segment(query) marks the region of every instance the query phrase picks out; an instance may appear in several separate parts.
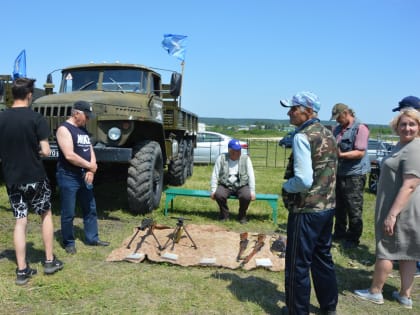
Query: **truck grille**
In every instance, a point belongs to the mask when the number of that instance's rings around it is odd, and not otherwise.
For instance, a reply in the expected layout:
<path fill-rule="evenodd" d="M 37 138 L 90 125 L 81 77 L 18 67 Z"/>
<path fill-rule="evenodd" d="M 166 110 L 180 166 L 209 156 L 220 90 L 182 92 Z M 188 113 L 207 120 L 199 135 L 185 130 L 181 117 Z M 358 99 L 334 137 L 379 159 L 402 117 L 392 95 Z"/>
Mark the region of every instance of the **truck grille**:
<path fill-rule="evenodd" d="M 33 110 L 39 113 L 45 117 L 49 126 L 51 132 L 49 140 L 55 142 L 56 142 L 56 136 L 55 138 L 56 131 L 60 124 L 66 120 L 71 114 L 72 104 L 67 105 L 47 105 L 49 106 L 41 105 L 37 105 L 33 106 Z"/>

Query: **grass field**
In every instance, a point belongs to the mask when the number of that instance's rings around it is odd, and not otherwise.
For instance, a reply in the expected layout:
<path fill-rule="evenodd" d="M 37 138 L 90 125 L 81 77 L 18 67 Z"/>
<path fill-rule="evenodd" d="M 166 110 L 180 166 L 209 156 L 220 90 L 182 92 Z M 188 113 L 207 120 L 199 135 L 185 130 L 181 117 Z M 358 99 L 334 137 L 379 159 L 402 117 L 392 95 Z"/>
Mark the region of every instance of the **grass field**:
<path fill-rule="evenodd" d="M 15 286 L 15 258 L 12 239 L 12 234 L 15 221 L 10 210 L 4 185 L 0 185 L 0 314 L 7 314 L 141 314 L 279 314 L 284 304 L 284 273 L 267 271 L 263 269 L 248 271 L 208 267 L 184 267 L 146 262 L 135 264 L 126 262 L 112 263 L 104 261 L 112 250 L 119 247 L 124 239 L 131 235 L 134 229 L 144 217 L 127 212 L 124 183 L 114 179 L 112 183 L 96 185 L 95 189 L 99 215 L 100 238 L 111 242 L 111 247 L 88 247 L 83 244 L 82 224 L 80 214 L 75 220 L 77 254 L 72 256 L 66 254 L 60 243 L 59 209 L 56 195 L 53 201 L 55 232 L 55 254 L 66 263 L 64 269 L 55 275 L 47 276 L 42 274 L 43 247 L 41 242 L 39 218 L 31 213 L 29 217 L 27 257 L 32 267 L 38 267 L 39 273 L 24 287 Z M 332 250 L 336 265 L 339 294 L 338 314 L 402 314 L 408 312 L 391 299 L 391 292 L 400 288 L 396 270 L 384 287 L 385 305 L 376 305 L 359 300 L 351 294 L 352 290 L 369 287 L 374 259 L 374 242 L 373 219 L 375 196 L 365 191 L 364 221 L 365 226 L 360 248 L 345 252 L 338 243 Z M 198 198 L 187 198 L 177 197 L 172 215 L 190 218 L 194 224 L 209 224 L 224 225 L 235 231 L 241 231 L 245 228 L 234 220 L 222 224 L 217 221 L 218 209 L 214 201 Z M 247 231 L 271 234 L 275 232 L 285 233 L 286 212 L 279 201 L 278 226 L 274 226 L 270 219 L 271 209 L 263 200 L 252 203 L 249 212 L 250 221 L 246 226 Z M 283 167 L 255 167 L 258 193 L 279 193 L 284 171 Z M 195 166 L 193 177 L 188 180 L 184 187 L 208 190 L 211 171 L 211 166 Z M 164 195 L 160 207 L 146 217 L 152 217 L 159 223 L 175 226 L 175 220 L 163 215 Z M 420 314 L 420 281 L 416 279 L 413 297 L 414 305 L 411 314 Z M 317 314 L 318 304 L 312 291 L 311 314 Z M 232 212 L 237 213 L 237 204 L 231 200 Z"/>

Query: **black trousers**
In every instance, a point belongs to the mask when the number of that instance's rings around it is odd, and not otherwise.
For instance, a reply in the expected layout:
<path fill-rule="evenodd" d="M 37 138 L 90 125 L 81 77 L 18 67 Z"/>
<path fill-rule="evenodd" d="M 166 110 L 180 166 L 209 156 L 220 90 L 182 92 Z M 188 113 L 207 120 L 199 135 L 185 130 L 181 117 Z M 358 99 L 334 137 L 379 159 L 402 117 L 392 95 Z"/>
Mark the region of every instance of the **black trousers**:
<path fill-rule="evenodd" d="M 236 190 L 232 190 L 224 186 L 219 185 L 216 190 L 215 195 L 215 199 L 219 206 L 220 212 L 220 218 L 225 219 L 229 218 L 229 209 L 227 203 L 228 198 L 232 195 L 236 196 L 239 200 L 239 213 L 238 217 L 240 219 L 246 216 L 246 212 L 251 201 L 251 193 L 248 185 L 243 186 Z"/>
<path fill-rule="evenodd" d="M 331 253 L 331 239 L 334 213 L 334 209 L 311 213 L 289 213 L 287 227 L 287 242 L 286 251 L 285 286 L 286 304 L 288 308 L 289 314 L 298 315 L 309 314 L 311 285 L 310 272 L 317 299 L 323 312 L 336 310 L 336 306 L 338 301 L 338 292 L 334 265 Z"/>

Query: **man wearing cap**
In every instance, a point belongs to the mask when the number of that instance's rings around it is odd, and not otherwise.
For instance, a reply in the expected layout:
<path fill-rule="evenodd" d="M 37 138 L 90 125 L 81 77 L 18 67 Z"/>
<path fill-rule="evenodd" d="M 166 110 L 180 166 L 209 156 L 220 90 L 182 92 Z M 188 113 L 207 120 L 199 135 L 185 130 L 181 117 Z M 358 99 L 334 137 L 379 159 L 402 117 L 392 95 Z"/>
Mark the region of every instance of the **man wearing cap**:
<path fill-rule="evenodd" d="M 359 244 L 363 229 L 362 210 L 363 212 L 363 194 L 366 181 L 366 175 L 370 170 L 370 160 L 367 151 L 368 147 L 369 131 L 368 127 L 357 119 L 353 110 L 343 103 L 339 103 L 333 106 L 331 120 L 336 120 L 338 124 L 333 130 L 333 133 L 336 138 L 338 145 L 337 153 L 338 157 L 338 163 L 336 193 L 336 205 L 334 235 L 334 240 L 343 240 L 345 249 L 356 248 Z"/>
<path fill-rule="evenodd" d="M 321 124 L 317 116 L 320 109 L 320 103 L 318 97 L 310 92 L 299 92 L 290 101 L 284 100 L 280 101 L 281 105 L 290 108 L 288 112 L 290 123 L 297 127 L 292 145 L 292 151 L 285 174 L 286 181 L 283 185 L 282 194 L 283 200 L 288 211 L 286 256 L 285 263 L 285 281 L 286 311 L 290 314 L 309 314 L 311 283 L 309 272 L 311 270 L 313 284 L 322 314 L 335 314 L 338 300 L 338 293 L 333 260 L 330 252 L 335 203 L 336 165 L 337 167 L 336 141 L 330 130 Z"/>
<path fill-rule="evenodd" d="M 75 239 L 73 221 L 75 214 L 76 198 L 79 201 L 83 214 L 85 241 L 88 245 L 105 246 L 109 246 L 108 242 L 101 241 L 98 236 L 98 229 L 96 205 L 92 185 L 97 166 L 95 154 L 90 141 L 89 135 L 85 127 L 87 120 L 94 117 L 92 110 L 92 106 L 87 102 L 83 101 L 76 101 L 73 106 L 70 117 L 57 129 L 56 135 L 59 148 L 59 157 L 57 167 L 57 182 L 60 189 L 61 221 L 61 229 L 64 247 L 67 253 L 72 254 L 76 254 Z"/>
<path fill-rule="evenodd" d="M 211 199 L 216 200 L 219 206 L 220 212 L 220 221 L 227 221 L 229 218 L 229 210 L 227 204 L 227 199 L 232 195 L 238 196 L 239 202 L 239 212 L 238 219 L 241 224 L 247 223 L 246 214 L 250 202 L 255 199 L 255 179 L 254 172 L 251 160 L 248 155 L 241 155 L 241 146 L 239 140 L 233 138 L 228 144 L 228 153 L 222 153 L 216 160 L 213 170 L 211 180 Z"/>

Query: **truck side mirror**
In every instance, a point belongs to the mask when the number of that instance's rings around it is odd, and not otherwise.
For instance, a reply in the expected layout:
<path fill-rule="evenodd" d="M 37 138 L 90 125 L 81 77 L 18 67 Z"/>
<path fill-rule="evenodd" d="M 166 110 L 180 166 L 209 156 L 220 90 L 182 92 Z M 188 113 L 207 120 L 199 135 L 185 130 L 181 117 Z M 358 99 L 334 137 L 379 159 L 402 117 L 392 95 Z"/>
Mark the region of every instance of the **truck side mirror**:
<path fill-rule="evenodd" d="M 46 83 L 44 84 L 45 94 L 48 95 L 53 94 L 54 85 L 53 82 L 52 77 L 52 73 L 49 73 L 47 76 Z"/>
<path fill-rule="evenodd" d="M 181 89 L 182 79 L 182 75 L 176 72 L 173 72 L 171 76 L 170 87 L 170 95 L 176 98 L 180 95 Z"/>

